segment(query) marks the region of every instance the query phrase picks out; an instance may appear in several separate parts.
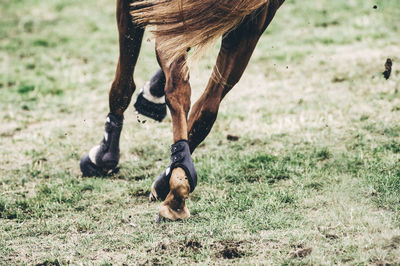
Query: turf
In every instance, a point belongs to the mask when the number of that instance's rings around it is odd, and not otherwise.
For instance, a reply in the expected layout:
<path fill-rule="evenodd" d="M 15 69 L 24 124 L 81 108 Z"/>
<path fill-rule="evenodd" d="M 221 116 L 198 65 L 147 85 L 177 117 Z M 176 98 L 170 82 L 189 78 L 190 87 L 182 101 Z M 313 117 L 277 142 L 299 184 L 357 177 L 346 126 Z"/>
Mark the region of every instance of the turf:
<path fill-rule="evenodd" d="M 78 161 L 93 145 L 100 142 L 108 109 L 108 90 L 112 81 L 118 56 L 118 44 L 113 1 L 15 0 L 0 2 L 0 264 L 54 265 L 73 264 L 268 264 L 293 265 L 316 264 L 400 264 L 400 56 L 400 3 L 394 0 L 287 1 L 263 36 L 241 81 L 224 100 L 216 123 L 210 135 L 194 154 L 200 184 L 187 202 L 192 218 L 179 222 L 153 222 L 160 203 L 149 203 L 147 198 L 152 180 L 167 166 L 172 135 L 170 115 L 161 123 L 149 121 L 138 123 L 132 106 L 126 113 L 124 129 L 121 138 L 121 169 L 118 174 L 105 178 L 81 178 Z M 154 54 L 154 43 L 149 33 L 145 38 L 135 77 L 136 84 L 141 87 L 158 68 Z M 192 68 L 193 103 L 201 94 L 217 54 L 216 47 Z M 387 57 L 393 60 L 392 75 L 387 81 L 382 74 Z"/>

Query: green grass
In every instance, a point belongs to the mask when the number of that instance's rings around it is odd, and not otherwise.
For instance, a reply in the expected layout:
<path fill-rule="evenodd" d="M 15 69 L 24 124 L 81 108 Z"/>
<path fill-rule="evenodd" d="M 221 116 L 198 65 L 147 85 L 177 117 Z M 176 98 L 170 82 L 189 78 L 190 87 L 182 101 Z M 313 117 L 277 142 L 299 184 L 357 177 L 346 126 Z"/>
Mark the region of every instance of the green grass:
<path fill-rule="evenodd" d="M 346 0 L 330 1 L 287 1 L 263 36 L 241 81 L 224 100 L 214 130 L 193 156 L 199 176 L 199 185 L 187 202 L 192 217 L 186 221 L 154 223 L 159 203 L 149 203 L 147 198 L 152 180 L 168 165 L 169 147 L 172 137 L 170 116 L 162 123 L 138 123 L 132 107 L 127 110 L 121 141 L 121 171 L 108 178 L 81 178 L 78 159 L 102 138 L 104 120 L 108 111 L 108 90 L 113 78 L 118 54 L 118 46 L 113 1 L 17 0 L 0 3 L 0 212 L 0 264 L 63 264 L 256 264 L 279 265 L 338 264 L 360 265 L 400 264 L 400 250 L 400 73 L 398 65 L 400 61 L 400 4 L 394 0 L 376 1 Z M 158 67 L 154 55 L 154 41 L 144 42 L 135 77 L 136 84 L 141 87 Z M 217 47 L 192 70 L 193 99 L 200 96 L 215 60 Z M 383 79 L 384 63 L 389 56 L 393 61 L 393 71 L 390 80 Z M 239 136 L 237 141 L 227 141 L 227 135 Z"/>

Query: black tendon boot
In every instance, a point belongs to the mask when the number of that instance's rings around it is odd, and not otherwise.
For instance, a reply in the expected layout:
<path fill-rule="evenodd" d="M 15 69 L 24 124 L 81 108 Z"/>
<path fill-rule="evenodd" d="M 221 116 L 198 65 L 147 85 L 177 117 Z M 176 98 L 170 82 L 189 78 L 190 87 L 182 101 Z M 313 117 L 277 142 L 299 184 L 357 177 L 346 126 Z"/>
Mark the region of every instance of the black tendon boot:
<path fill-rule="evenodd" d="M 191 156 L 188 141 L 184 140 L 180 140 L 171 146 L 171 164 L 164 172 L 160 174 L 154 182 L 152 186 L 152 191 L 150 197 L 151 200 L 164 200 L 170 191 L 169 182 L 171 175 L 173 169 L 180 167 L 184 170 L 188 179 L 190 187 L 190 193 L 193 192 L 197 184 L 197 175 Z"/>
<path fill-rule="evenodd" d="M 94 147 L 90 150 L 88 154 L 83 157 L 80 162 L 80 168 L 83 176 L 104 176 L 108 174 L 115 173 L 118 169 L 116 168 L 118 164 L 120 155 L 119 152 L 119 140 L 123 124 L 123 116 L 114 115 L 110 113 L 107 117 L 105 125 L 105 130 L 104 137 L 100 145 Z"/>
<path fill-rule="evenodd" d="M 146 83 L 144 87 L 140 92 L 138 96 L 134 105 L 137 112 L 150 118 L 160 122 L 165 118 L 167 110 L 165 99 L 164 86 L 165 88 L 165 77 L 161 69 L 151 78 L 151 80 Z"/>

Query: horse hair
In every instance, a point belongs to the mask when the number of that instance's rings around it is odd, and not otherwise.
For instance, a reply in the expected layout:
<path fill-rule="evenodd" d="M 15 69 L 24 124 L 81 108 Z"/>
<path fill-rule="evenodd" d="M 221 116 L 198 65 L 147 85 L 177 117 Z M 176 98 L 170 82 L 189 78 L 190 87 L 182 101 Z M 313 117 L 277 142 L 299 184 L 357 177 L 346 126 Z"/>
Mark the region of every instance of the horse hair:
<path fill-rule="evenodd" d="M 152 31 L 156 39 L 160 37 L 159 49 L 166 53 L 171 62 L 175 60 L 185 52 L 189 48 L 195 48 L 196 51 L 202 50 L 224 34 L 232 30 L 247 16 L 251 15 L 264 6 L 276 0 L 138 0 L 131 3 L 131 15 L 134 23 L 143 26 L 152 25 L 156 26 Z"/>

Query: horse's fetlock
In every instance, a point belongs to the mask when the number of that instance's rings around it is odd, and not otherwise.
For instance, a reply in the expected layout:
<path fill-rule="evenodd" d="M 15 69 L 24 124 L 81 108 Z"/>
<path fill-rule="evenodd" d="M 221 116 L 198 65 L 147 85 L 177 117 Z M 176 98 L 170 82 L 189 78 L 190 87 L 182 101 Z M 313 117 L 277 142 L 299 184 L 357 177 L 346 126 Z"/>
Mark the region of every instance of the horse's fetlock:
<path fill-rule="evenodd" d="M 110 113 L 107 117 L 105 125 L 105 130 L 103 139 L 100 145 L 95 146 L 90 150 L 88 155 L 84 156 L 81 160 L 80 166 L 83 176 L 101 176 L 109 174 L 110 170 L 112 172 L 117 167 L 119 160 L 119 140 L 122 128 L 123 120 L 123 115 L 115 115 Z"/>

